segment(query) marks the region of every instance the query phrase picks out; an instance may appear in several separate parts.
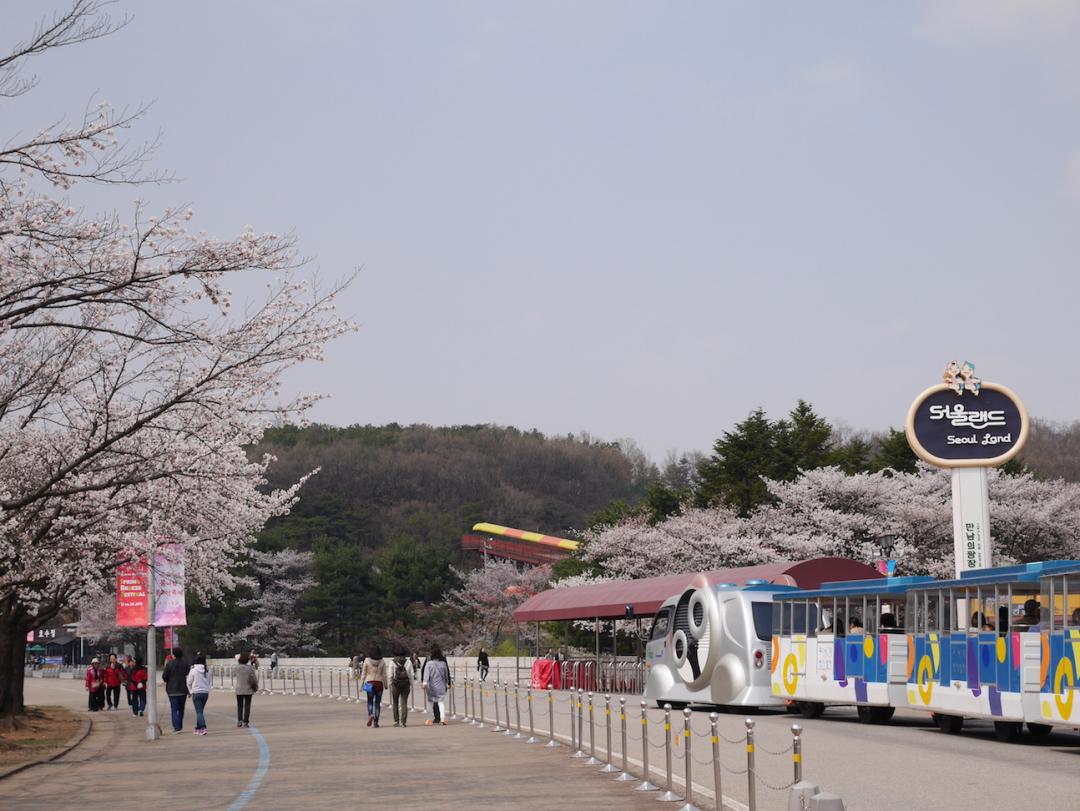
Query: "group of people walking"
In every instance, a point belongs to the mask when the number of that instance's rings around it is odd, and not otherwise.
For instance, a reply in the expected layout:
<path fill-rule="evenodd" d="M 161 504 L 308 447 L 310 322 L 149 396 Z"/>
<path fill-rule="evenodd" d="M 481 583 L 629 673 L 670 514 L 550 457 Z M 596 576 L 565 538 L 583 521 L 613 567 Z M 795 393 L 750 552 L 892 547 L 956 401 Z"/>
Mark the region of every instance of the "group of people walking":
<path fill-rule="evenodd" d="M 426 721 L 427 725 L 447 725 L 445 698 L 452 681 L 448 664 L 440 648 L 436 644 L 427 660 L 421 666 L 415 653 L 409 658 L 402 652 L 389 661 L 385 660 L 378 646 L 374 646 L 364 658 L 360 671 L 360 680 L 367 697 L 367 727 L 379 727 L 381 712 L 382 697 L 387 685 L 390 685 L 394 726 L 407 727 L 409 699 L 414 681 L 418 679 L 426 694 L 426 701 L 432 704 L 432 718 Z"/>
<path fill-rule="evenodd" d="M 84 685 L 88 695 L 88 708 L 91 712 L 120 709 L 120 692 L 122 686 L 125 690 L 128 705 L 134 716 L 141 716 L 145 710 L 147 671 L 141 660 L 137 657 L 126 656 L 123 665 L 119 662 L 116 654 L 110 654 L 108 663 L 102 668 L 99 657 L 94 657 L 85 675 Z"/>
<path fill-rule="evenodd" d="M 174 734 L 182 733 L 187 699 L 191 697 L 196 716 L 194 734 L 206 735 L 208 731 L 205 716 L 205 708 L 213 688 L 212 679 L 205 656 L 199 651 L 191 664 L 187 661 L 181 648 L 174 648 L 162 674 L 162 678 L 170 706 L 171 721 Z M 100 658 L 94 657 L 85 675 L 85 687 L 87 691 L 90 711 L 119 708 L 119 692 L 121 685 L 127 689 L 128 701 L 135 716 L 145 715 L 148 670 L 138 657 L 127 657 L 124 665 L 119 664 L 113 653 L 107 666 L 101 667 Z M 249 727 L 252 697 L 259 689 L 257 670 L 259 661 L 255 652 L 237 654 L 235 689 L 238 728 Z M 272 666 L 276 666 L 276 656 Z"/>

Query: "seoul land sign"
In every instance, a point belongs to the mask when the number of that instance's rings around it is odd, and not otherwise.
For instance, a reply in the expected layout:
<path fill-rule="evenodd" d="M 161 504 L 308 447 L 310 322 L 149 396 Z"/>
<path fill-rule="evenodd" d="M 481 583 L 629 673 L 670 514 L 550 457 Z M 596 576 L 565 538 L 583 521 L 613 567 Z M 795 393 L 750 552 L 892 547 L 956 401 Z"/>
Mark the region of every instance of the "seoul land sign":
<path fill-rule="evenodd" d="M 992 566 L 987 469 L 1005 463 L 1020 452 L 1029 434 L 1029 417 L 1018 396 L 1008 388 L 975 378 L 973 364 L 952 362 L 946 368 L 942 384 L 928 388 L 912 403 L 907 416 L 906 434 L 913 451 L 926 462 L 939 467 L 952 469 L 952 493 L 956 573 Z"/>

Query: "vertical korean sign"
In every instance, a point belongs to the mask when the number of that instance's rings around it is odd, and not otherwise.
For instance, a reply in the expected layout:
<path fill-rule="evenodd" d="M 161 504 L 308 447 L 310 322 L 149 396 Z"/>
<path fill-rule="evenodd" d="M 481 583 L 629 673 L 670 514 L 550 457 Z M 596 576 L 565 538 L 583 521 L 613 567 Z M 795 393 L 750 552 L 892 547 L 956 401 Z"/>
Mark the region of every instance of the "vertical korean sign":
<path fill-rule="evenodd" d="M 925 390 L 910 407 L 906 427 L 907 439 L 916 455 L 930 464 L 952 470 L 952 499 L 956 573 L 992 566 L 987 472 L 989 467 L 1003 464 L 1018 455 L 1027 438 L 1030 422 L 1025 407 L 1009 388 L 975 378 L 973 364 L 952 362 L 946 368 L 942 383 Z"/>
<path fill-rule="evenodd" d="M 121 627 L 146 627 L 149 623 L 149 576 L 148 567 L 145 559 L 121 563 L 117 568 L 116 601 L 116 626 Z"/>
<path fill-rule="evenodd" d="M 186 626 L 185 579 L 183 548 L 178 544 L 170 544 L 159 548 L 154 557 L 154 569 L 155 595 L 153 625 L 158 627 L 167 626 Z"/>

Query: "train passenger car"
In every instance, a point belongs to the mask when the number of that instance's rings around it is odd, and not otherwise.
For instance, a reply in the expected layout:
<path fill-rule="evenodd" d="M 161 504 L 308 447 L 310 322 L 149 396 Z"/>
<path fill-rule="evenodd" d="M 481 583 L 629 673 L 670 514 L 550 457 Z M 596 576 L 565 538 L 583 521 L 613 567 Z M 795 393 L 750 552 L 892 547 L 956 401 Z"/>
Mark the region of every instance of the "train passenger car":
<path fill-rule="evenodd" d="M 679 708 L 692 703 L 728 706 L 774 706 L 783 703 L 771 690 L 769 664 L 774 596 L 794 588 L 751 580 L 745 585 L 724 584 L 713 586 L 702 577 L 682 593 L 666 600 L 656 615 L 645 651 L 648 674 L 644 696 L 660 705 L 667 703 Z"/>
<path fill-rule="evenodd" d="M 1045 657 L 1043 630 L 1050 627 L 1050 613 L 1041 600 L 1040 579 L 1080 567 L 1077 561 L 1053 561 L 964 572 L 958 579 L 913 586 L 908 593 L 906 626 L 908 631 L 907 703 L 913 709 L 930 711 L 939 728 L 952 734 L 961 731 L 965 717 L 993 720 L 998 739 L 1005 741 L 1017 741 L 1024 723 L 1033 736 L 1045 736 L 1051 730 L 1042 713 L 1049 657 Z"/>
<path fill-rule="evenodd" d="M 793 703 L 805 717 L 819 717 L 828 705 L 855 705 L 860 722 L 881 723 L 892 717 L 895 707 L 906 703 L 908 645 L 904 633 L 907 591 L 911 586 L 934 581 L 929 577 L 906 577 L 825 583 L 818 589 L 778 593 L 775 598 L 771 667 L 771 688 L 774 696 Z"/>
<path fill-rule="evenodd" d="M 1073 727 L 1080 725 L 1080 708 L 1076 701 L 1076 693 L 1080 688 L 1080 566 L 1068 570 L 1042 577 L 1040 600 L 1047 609 L 1046 626 L 1041 629 L 1040 690 L 1040 722 L 1051 725 L 1066 725 Z"/>

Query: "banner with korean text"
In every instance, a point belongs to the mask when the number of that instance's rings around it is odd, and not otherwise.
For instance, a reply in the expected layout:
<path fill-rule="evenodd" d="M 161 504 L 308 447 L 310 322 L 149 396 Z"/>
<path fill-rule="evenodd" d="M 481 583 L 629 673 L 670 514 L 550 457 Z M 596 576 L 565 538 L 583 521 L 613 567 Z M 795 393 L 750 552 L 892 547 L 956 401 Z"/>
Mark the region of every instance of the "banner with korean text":
<path fill-rule="evenodd" d="M 121 563 L 117 568 L 116 599 L 116 626 L 121 627 L 146 627 L 149 623 L 149 574 L 146 559 Z"/>

